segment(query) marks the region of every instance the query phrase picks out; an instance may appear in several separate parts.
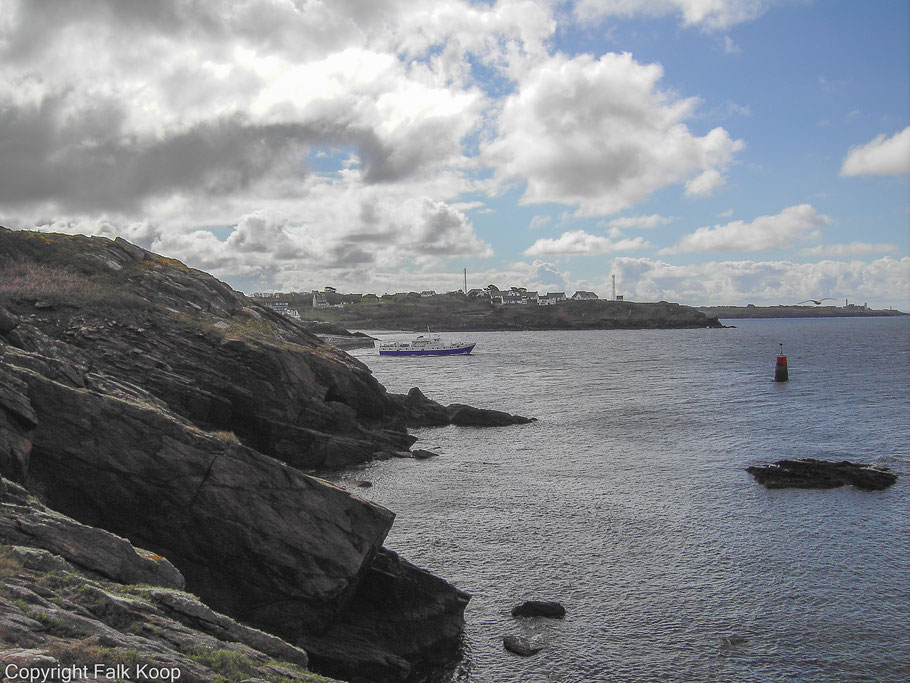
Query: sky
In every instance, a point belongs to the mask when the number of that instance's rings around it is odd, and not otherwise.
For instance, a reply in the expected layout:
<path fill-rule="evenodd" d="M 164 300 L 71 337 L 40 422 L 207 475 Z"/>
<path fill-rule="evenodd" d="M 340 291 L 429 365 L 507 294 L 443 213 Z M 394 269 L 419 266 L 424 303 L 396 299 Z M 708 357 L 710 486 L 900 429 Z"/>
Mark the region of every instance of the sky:
<path fill-rule="evenodd" d="M 627 301 L 674 301 L 691 305 L 778 305 L 822 298 L 910 311 L 910 3 L 900 0 L 503 0 L 484 2 L 461 0 L 0 0 L 0 225 L 20 229 L 120 237 L 214 274 L 240 291 L 309 291 L 330 285 L 344 292 L 452 291 L 467 287 L 519 286 L 542 292 L 587 290 L 611 297 L 611 275 Z"/>

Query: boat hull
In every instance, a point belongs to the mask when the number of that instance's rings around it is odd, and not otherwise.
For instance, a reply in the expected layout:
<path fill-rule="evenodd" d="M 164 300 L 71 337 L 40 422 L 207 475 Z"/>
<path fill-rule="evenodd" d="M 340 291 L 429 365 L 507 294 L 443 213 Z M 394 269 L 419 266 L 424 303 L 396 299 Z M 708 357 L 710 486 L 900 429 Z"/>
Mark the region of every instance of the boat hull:
<path fill-rule="evenodd" d="M 383 356 L 420 356 L 443 355 L 469 355 L 474 348 L 476 344 L 464 345 L 466 346 L 444 349 L 414 349 L 386 350 L 380 349 L 379 354 Z"/>

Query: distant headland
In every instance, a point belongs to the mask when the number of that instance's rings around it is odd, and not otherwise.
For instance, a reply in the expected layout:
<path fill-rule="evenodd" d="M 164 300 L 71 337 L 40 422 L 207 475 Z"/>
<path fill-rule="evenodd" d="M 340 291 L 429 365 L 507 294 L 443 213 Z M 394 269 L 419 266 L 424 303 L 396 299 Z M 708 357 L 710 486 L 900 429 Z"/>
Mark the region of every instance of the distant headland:
<path fill-rule="evenodd" d="M 901 311 L 889 309 L 871 309 L 865 304 L 852 304 L 845 302 L 844 306 L 818 305 L 739 306 L 704 306 L 697 309 L 707 316 L 728 319 L 759 318 L 793 318 L 868 317 L 903 316 L 908 314 Z"/>
<path fill-rule="evenodd" d="M 472 290 L 466 295 L 461 291 L 438 294 L 434 292 L 413 292 L 381 295 L 341 294 L 329 287 L 323 292 L 253 294 L 254 298 L 320 332 L 331 332 L 327 325 L 353 329 L 379 330 L 383 329 L 453 331 L 568 330 L 603 329 L 655 329 L 718 328 L 724 327 L 716 318 L 691 307 L 669 302 L 641 303 L 619 300 L 604 300 L 589 292 L 577 292 L 570 298 L 563 291 L 539 295 L 521 288 Z"/>

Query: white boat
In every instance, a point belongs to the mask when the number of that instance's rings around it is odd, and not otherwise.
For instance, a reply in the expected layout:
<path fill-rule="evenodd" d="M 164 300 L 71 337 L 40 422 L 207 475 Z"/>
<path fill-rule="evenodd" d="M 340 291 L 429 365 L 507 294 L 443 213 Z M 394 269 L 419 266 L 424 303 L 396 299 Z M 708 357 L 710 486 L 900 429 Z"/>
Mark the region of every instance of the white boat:
<path fill-rule="evenodd" d="M 419 335 L 412 342 L 387 342 L 379 345 L 379 354 L 387 356 L 414 356 L 437 355 L 466 355 L 471 353 L 475 346 L 475 342 L 456 342 L 452 343 L 444 341 L 437 335 L 427 335 Z"/>

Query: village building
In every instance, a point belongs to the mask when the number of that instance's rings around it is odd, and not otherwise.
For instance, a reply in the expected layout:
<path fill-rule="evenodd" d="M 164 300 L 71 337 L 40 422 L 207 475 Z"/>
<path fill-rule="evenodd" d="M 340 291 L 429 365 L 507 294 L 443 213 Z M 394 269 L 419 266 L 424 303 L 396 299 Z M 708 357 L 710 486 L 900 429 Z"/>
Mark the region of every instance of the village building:
<path fill-rule="evenodd" d="M 522 292 L 514 290 L 502 293 L 501 298 L 502 305 L 516 305 L 527 304 L 527 299 L 524 297 Z"/>
<path fill-rule="evenodd" d="M 313 308 L 322 309 L 330 307 L 329 303 L 324 292 L 313 291 L 312 296 L 312 304 Z"/>
<path fill-rule="evenodd" d="M 565 292 L 554 292 L 545 294 L 539 297 L 538 304 L 541 305 L 553 305 L 566 300 Z"/>
<path fill-rule="evenodd" d="M 580 290 L 574 293 L 571 298 L 573 300 L 596 300 L 599 298 L 597 294 L 593 292 Z"/>

